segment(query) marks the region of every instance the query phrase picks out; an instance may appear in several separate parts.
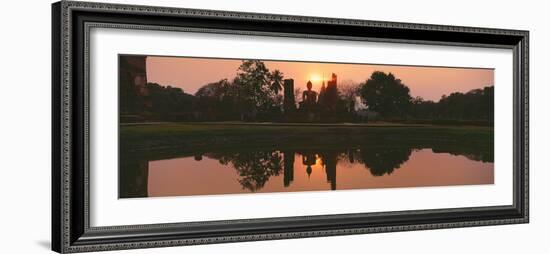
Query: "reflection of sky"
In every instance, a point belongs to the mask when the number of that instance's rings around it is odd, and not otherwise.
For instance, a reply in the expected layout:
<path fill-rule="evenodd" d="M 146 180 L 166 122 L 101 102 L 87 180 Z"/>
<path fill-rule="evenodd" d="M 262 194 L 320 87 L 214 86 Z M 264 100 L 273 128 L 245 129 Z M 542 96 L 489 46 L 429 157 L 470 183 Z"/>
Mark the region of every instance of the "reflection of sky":
<path fill-rule="evenodd" d="M 328 80 L 333 72 L 337 74 L 339 85 L 363 82 L 369 78 L 372 72 L 376 70 L 393 73 L 411 89 L 411 97 L 421 96 L 426 99 L 437 101 L 444 95 L 448 95 L 453 92 L 464 92 L 494 84 L 494 71 L 489 69 L 446 68 L 436 67 L 394 66 L 354 64 L 339 64 L 269 61 L 263 61 L 270 70 L 278 69 L 283 72 L 285 78 L 291 78 L 295 80 L 295 87 L 305 90 L 307 81 L 312 79 L 313 89 L 319 91 L 323 79 Z M 193 94 L 203 85 L 226 78 L 230 80 L 234 78 L 241 61 L 236 60 L 170 57 L 147 57 L 147 77 L 149 82 L 154 82 L 164 85 L 169 85 L 181 88 L 188 93 Z"/>
<path fill-rule="evenodd" d="M 403 164 L 390 175 L 373 176 L 363 163 L 351 163 L 345 160 L 339 160 L 336 169 L 336 185 L 338 190 L 349 189 L 357 189 L 403 187 L 492 184 L 494 180 L 494 163 L 485 163 L 471 160 L 463 156 L 440 153 L 433 153 L 430 148 L 421 150 L 413 151 L 408 161 Z M 196 161 L 191 157 L 149 162 L 148 196 L 167 196 L 213 194 L 238 193 L 250 193 L 238 183 L 239 176 L 237 172 L 230 164 L 222 165 L 216 160 L 203 156 L 201 161 Z M 284 170 L 277 176 L 271 176 L 265 186 L 256 192 L 276 192 L 299 191 L 330 190 L 331 186 L 327 179 L 326 169 L 318 157 L 309 177 L 306 171 L 306 166 L 302 164 L 302 155 L 295 154 L 293 180 L 288 187 L 284 187 Z"/>

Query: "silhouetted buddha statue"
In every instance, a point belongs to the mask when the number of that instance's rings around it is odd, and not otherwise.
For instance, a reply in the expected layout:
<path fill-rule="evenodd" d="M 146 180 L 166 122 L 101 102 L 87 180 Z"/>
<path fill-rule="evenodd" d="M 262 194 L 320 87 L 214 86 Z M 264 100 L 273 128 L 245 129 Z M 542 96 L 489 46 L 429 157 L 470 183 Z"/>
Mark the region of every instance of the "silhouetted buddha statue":
<path fill-rule="evenodd" d="M 309 110 L 313 109 L 317 101 L 317 92 L 313 91 L 312 89 L 312 85 L 311 81 L 308 81 L 307 84 L 307 90 L 303 92 L 302 97 L 302 101 L 304 106 Z"/>

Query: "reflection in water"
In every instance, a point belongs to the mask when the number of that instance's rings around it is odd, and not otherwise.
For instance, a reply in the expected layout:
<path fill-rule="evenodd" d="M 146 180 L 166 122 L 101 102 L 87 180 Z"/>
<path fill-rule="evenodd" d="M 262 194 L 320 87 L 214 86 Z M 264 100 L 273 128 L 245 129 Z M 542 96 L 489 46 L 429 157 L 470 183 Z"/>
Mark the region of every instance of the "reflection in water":
<path fill-rule="evenodd" d="M 370 171 L 373 176 L 381 176 L 385 174 L 391 174 L 394 170 L 399 168 L 402 164 L 409 160 L 411 153 L 411 149 L 403 148 L 388 148 L 384 149 L 362 148 L 358 153 L 358 158 Z"/>
<path fill-rule="evenodd" d="M 211 154 L 209 157 L 218 159 L 221 164 L 226 165 L 231 164 L 236 169 L 239 176 L 239 182 L 244 189 L 247 189 L 253 192 L 262 189 L 271 176 L 278 176 L 281 172 L 283 168 L 282 161 L 282 156 L 280 152 L 276 151 L 259 151 L 255 152 L 245 152 L 225 155 Z"/>
<path fill-rule="evenodd" d="M 436 152 L 432 149 L 415 149 L 403 147 L 393 147 L 377 148 L 361 147 L 341 149 L 299 149 L 261 150 L 230 152 L 208 152 L 186 156 L 146 160 L 139 156 L 123 155 L 125 164 L 121 164 L 120 183 L 120 198 L 137 197 L 197 195 L 262 192 L 275 192 L 356 189 L 457 185 L 492 184 L 494 180 L 493 163 L 485 160 L 486 156 L 467 154 L 456 152 Z"/>

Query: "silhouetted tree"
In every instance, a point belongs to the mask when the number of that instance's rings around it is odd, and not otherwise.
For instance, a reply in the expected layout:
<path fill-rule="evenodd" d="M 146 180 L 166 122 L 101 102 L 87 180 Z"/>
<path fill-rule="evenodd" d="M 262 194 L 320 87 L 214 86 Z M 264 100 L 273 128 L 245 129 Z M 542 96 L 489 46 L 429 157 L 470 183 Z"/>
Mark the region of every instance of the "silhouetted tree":
<path fill-rule="evenodd" d="M 223 79 L 217 82 L 210 83 L 198 89 L 195 95 L 198 98 L 199 102 L 198 110 L 206 117 L 210 120 L 218 119 L 225 120 L 238 117 L 236 111 L 238 98 L 237 97 L 238 93 L 234 85 L 226 79 Z"/>
<path fill-rule="evenodd" d="M 391 116 L 404 116 L 409 108 L 411 101 L 410 91 L 408 87 L 402 83 L 400 79 L 396 79 L 394 75 L 390 73 L 389 74 L 379 71 L 375 71 L 367 81 L 360 85 L 360 95 L 363 102 L 369 109 L 377 112 L 386 117 Z"/>
<path fill-rule="evenodd" d="M 437 117 L 445 119 L 468 120 L 486 120 L 490 122 L 493 122 L 494 102 L 494 87 L 490 86 L 482 89 L 475 89 L 465 93 L 456 92 L 452 93 L 448 96 L 443 96 L 437 104 Z"/>
<path fill-rule="evenodd" d="M 415 98 L 412 100 L 411 107 L 409 112 L 411 117 L 418 119 L 441 120 L 451 120 L 455 121 L 465 120 L 484 121 L 490 123 L 494 122 L 494 86 L 489 86 L 481 89 L 475 89 L 468 92 L 467 93 L 455 92 L 448 95 L 443 95 L 440 100 L 436 102 L 425 100 L 420 97 Z"/>
<path fill-rule="evenodd" d="M 261 60 L 244 60 L 238 69 L 237 77 L 235 78 L 234 83 L 238 88 L 239 94 L 239 101 L 242 113 L 250 114 L 250 112 L 257 112 L 260 114 L 280 114 L 281 112 L 282 100 L 277 99 L 277 93 L 280 89 L 279 88 L 275 89 L 273 87 L 274 80 L 269 70 Z M 283 74 L 279 72 L 276 78 L 280 82 L 280 77 Z"/>
<path fill-rule="evenodd" d="M 482 107 L 484 108 L 485 114 L 486 117 L 489 121 L 494 122 L 494 86 L 483 87 Z"/>
<path fill-rule="evenodd" d="M 182 89 L 180 88 L 168 86 L 162 86 L 156 83 L 147 83 L 146 87 L 149 93 L 148 98 L 151 104 L 150 110 L 155 114 L 159 116 L 170 116 L 179 115 L 190 114 L 193 110 L 197 101 L 195 97 L 189 94 L 184 93 Z"/>
<path fill-rule="evenodd" d="M 437 112 L 437 103 L 434 102 L 430 100 L 425 100 L 421 97 L 416 97 L 412 99 L 411 106 L 411 107 L 409 111 L 410 115 L 415 118 L 428 119 L 432 119 L 436 116 Z"/>
<path fill-rule="evenodd" d="M 355 107 L 356 99 L 359 95 L 359 91 L 360 89 L 359 84 L 355 83 L 351 80 L 347 80 L 340 83 L 339 87 L 341 98 L 345 106 L 346 111 L 349 112 L 353 112 L 355 111 Z"/>
<path fill-rule="evenodd" d="M 223 79 L 221 80 L 216 82 L 210 83 L 199 88 L 195 94 L 195 96 L 200 97 L 211 97 L 219 99 L 227 95 L 231 85 L 227 79 Z"/>
<path fill-rule="evenodd" d="M 278 70 L 273 70 L 275 71 L 271 72 L 270 77 L 272 82 L 271 86 L 271 90 L 276 94 L 280 94 L 279 93 L 282 89 L 282 83 L 284 78 L 283 73 Z"/>
<path fill-rule="evenodd" d="M 239 86 L 239 91 L 240 99 L 248 102 L 246 106 L 259 108 L 267 106 L 270 102 L 272 90 L 271 91 L 270 73 L 268 69 L 262 61 L 256 60 L 245 60 L 239 67 L 237 77 L 234 82 Z"/>

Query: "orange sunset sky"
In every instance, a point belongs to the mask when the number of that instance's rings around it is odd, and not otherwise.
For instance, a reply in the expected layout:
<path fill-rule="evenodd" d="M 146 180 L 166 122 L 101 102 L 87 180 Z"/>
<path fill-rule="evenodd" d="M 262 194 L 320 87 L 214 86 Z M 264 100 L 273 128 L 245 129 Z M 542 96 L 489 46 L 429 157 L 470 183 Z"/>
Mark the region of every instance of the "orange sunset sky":
<path fill-rule="evenodd" d="M 293 78 L 295 87 L 305 90 L 307 81 L 311 80 L 313 84 L 313 90 L 319 91 L 324 76 L 325 80 L 329 79 L 332 73 L 337 74 L 339 84 L 351 82 L 361 83 L 368 79 L 373 71 L 391 72 L 410 88 L 411 97 L 419 96 L 425 99 L 438 101 L 442 95 L 447 95 L 453 92 L 465 92 L 478 88 L 494 85 L 494 69 L 459 68 L 387 65 L 355 64 L 300 62 L 276 61 L 263 61 L 271 71 L 278 69 L 283 73 L 284 78 Z M 203 85 L 225 78 L 231 80 L 236 76 L 237 70 L 242 61 L 231 59 L 203 58 L 173 57 L 147 56 L 147 76 L 148 82 L 153 82 L 164 86 L 169 85 L 182 88 L 186 93 L 194 94 Z"/>

